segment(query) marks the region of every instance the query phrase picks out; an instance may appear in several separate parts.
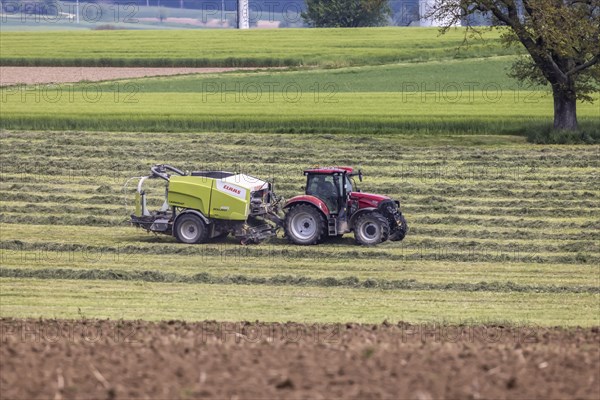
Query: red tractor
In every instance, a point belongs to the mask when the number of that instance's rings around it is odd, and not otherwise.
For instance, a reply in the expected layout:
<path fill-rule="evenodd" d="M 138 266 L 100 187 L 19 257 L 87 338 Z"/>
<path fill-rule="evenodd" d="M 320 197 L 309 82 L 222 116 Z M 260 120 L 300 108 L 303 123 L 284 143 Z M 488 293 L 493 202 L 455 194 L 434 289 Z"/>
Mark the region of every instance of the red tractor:
<path fill-rule="evenodd" d="M 283 205 L 286 212 L 284 225 L 286 237 L 292 242 L 301 245 L 312 245 L 323 242 L 327 237 L 338 237 L 353 231 L 356 242 L 362 245 L 375 245 L 387 240 L 401 241 L 409 229 L 400 209 L 400 203 L 386 196 L 361 192 L 356 186 L 354 180 L 356 175 L 362 183 L 362 174 L 359 170 L 356 174 L 351 167 L 329 167 L 304 170 L 307 179 L 305 194 L 291 198 Z"/>

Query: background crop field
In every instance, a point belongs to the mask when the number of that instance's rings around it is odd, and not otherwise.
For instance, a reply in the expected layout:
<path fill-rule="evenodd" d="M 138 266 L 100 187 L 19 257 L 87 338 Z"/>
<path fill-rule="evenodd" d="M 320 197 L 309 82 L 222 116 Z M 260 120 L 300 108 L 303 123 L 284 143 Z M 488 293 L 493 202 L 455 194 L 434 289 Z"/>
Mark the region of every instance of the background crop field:
<path fill-rule="evenodd" d="M 145 131 L 162 132 L 177 131 L 349 133 L 476 134 L 526 134 L 547 130 L 551 127 L 553 103 L 547 87 L 522 85 L 506 75 L 518 52 L 500 45 L 497 32 L 487 32 L 485 40 L 460 49 L 464 31 L 458 28 L 441 37 L 435 29 L 375 28 L 371 29 L 291 29 L 271 31 L 188 31 L 36 32 L 0 32 L 2 43 L 1 65 L 204 66 L 292 66 L 296 69 L 130 80 L 105 83 L 16 86 L 1 89 L 2 118 L 0 129 L 50 130 Z M 594 137 L 600 137 L 600 110 L 597 102 L 579 104 L 578 113 L 582 129 Z"/>
<path fill-rule="evenodd" d="M 7 129 L 62 129 L 165 132 L 170 131 L 270 132 L 280 133 L 301 132 L 341 133 L 462 134 L 522 134 L 548 129 L 552 121 L 552 98 L 545 87 L 526 87 L 507 77 L 506 72 L 514 58 L 509 56 L 480 58 L 344 68 L 330 70 L 253 72 L 143 79 L 104 83 L 16 86 L 1 89 L 2 119 L 0 126 Z M 597 103 L 579 104 L 578 113 L 582 129 L 600 137 L 600 111 Z"/>
<path fill-rule="evenodd" d="M 600 260 L 598 253 L 600 220 L 597 146 L 533 146 L 516 137 L 473 136 L 450 138 L 310 134 L 277 136 L 268 134 L 183 134 L 52 132 L 3 131 L 2 136 L 0 207 L 1 285 L 2 316 L 91 317 L 200 320 L 204 319 L 332 322 L 437 321 L 474 323 L 496 321 L 568 326 L 598 326 Z M 149 164 L 166 162 L 187 169 L 214 168 L 243 171 L 274 180 L 279 194 L 289 197 L 301 191 L 303 167 L 319 164 L 351 164 L 363 168 L 366 177 L 360 188 L 401 199 L 411 230 L 405 241 L 368 248 L 356 246 L 351 235 L 314 247 L 290 246 L 281 237 L 257 246 L 241 247 L 231 238 L 221 242 L 194 246 L 176 244 L 173 238 L 150 235 L 126 225 L 133 193 L 122 188 L 128 177 L 147 174 Z"/>
<path fill-rule="evenodd" d="M 499 32 L 489 32 L 486 43 L 478 43 L 457 53 L 457 49 L 463 41 L 463 30 L 457 29 L 439 38 L 437 29 L 383 28 L 367 28 L 363 29 L 299 29 L 238 31 L 234 30 L 113 31 L 18 32 L 0 32 L 2 47 L 0 65 L 89 66 L 141 66 L 170 67 L 175 66 L 206 67 L 330 66 L 364 65 L 435 59 L 445 59 L 515 54 L 516 50 L 499 46 Z"/>

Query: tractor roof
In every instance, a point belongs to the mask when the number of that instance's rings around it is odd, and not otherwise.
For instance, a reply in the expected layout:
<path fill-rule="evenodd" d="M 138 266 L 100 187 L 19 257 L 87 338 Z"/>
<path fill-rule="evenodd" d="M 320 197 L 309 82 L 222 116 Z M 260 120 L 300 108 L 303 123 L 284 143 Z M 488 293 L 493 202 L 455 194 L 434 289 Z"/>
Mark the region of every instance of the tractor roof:
<path fill-rule="evenodd" d="M 303 172 L 306 174 L 326 174 L 341 173 L 345 172 L 349 174 L 353 174 L 353 169 L 352 167 L 340 166 L 336 166 L 332 167 L 320 167 L 316 168 L 308 169 Z"/>

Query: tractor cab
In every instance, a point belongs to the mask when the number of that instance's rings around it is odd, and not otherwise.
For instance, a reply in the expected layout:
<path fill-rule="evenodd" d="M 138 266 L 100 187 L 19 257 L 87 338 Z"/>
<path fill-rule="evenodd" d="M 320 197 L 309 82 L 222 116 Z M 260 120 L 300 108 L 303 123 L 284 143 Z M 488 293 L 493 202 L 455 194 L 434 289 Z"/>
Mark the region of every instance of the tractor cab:
<path fill-rule="evenodd" d="M 349 196 L 353 191 L 353 184 L 350 178 L 354 169 L 347 167 L 339 168 L 322 168 L 305 170 L 304 173 L 307 178 L 305 195 L 313 196 L 321 200 L 325 203 L 330 214 L 336 215 L 343 214 L 347 206 Z"/>

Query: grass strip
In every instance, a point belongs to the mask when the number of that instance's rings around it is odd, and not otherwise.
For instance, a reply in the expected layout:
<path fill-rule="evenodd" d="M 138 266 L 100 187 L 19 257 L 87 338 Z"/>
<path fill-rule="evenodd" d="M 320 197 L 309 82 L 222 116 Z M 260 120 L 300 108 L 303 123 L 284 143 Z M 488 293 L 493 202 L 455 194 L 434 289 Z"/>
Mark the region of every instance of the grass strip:
<path fill-rule="evenodd" d="M 347 29 L 293 29 L 240 31 L 236 30 L 142 30 L 30 32 L 0 32 L 2 43 L 1 66 L 46 66 L 149 67 L 216 67 L 297 66 L 316 65 L 328 67 L 442 59 L 485 57 L 518 53 L 518 49 L 508 48 L 501 45 L 498 32 L 489 32 L 486 36 L 487 41 L 477 43 L 458 51 L 464 36 L 464 28 L 459 28 L 440 38 L 437 28 L 418 29 L 392 27 Z"/>
<path fill-rule="evenodd" d="M 250 285 L 172 284 L 132 281 L 98 280 L 92 281 L 0 278 L 1 316 L 75 318 L 87 317 L 121 319 L 167 320 L 176 319 L 195 321 L 209 320 L 230 321 L 248 321 L 349 322 L 380 323 L 384 320 L 409 322 L 486 323 L 497 321 L 555 326 L 598 326 L 598 294 L 570 294 L 432 291 L 375 290 L 338 287 L 321 288 L 317 287 Z"/>
<path fill-rule="evenodd" d="M 329 250 L 321 249 L 309 249 L 285 246 L 271 248 L 283 259 L 302 259 L 329 260 L 346 259 L 371 261 L 378 259 L 397 261 L 443 261 L 466 262 L 510 262 L 514 261 L 541 264 L 600 264 L 600 257 L 586 253 L 537 253 L 534 247 L 528 252 L 523 249 L 496 249 L 489 246 L 481 245 L 466 246 L 456 249 L 433 243 L 429 245 L 409 245 L 385 251 L 381 250 L 366 252 L 359 248 L 346 250 L 338 247 Z M 27 251 L 36 250 L 44 252 L 79 252 L 94 256 L 104 254 L 117 254 L 125 255 L 148 254 L 163 255 L 167 254 L 203 257 L 219 256 L 224 257 L 260 257 L 264 253 L 264 248 L 260 246 L 223 245 L 222 248 L 205 246 L 184 246 L 152 245 L 148 246 L 138 245 L 94 246 L 76 243 L 26 243 L 20 240 L 0 241 L 0 248 L 4 251 Z"/>
<path fill-rule="evenodd" d="M 546 293 L 584 293 L 595 294 L 600 293 L 600 286 L 590 286 L 526 285 L 509 282 L 486 282 L 482 281 L 477 283 L 431 283 L 419 282 L 413 279 L 403 280 L 382 280 L 370 279 L 360 280 L 355 277 L 336 278 L 332 277 L 316 278 L 288 275 L 275 275 L 271 277 L 263 277 L 240 275 L 215 276 L 205 272 L 193 275 L 185 275 L 149 270 L 139 271 L 105 270 L 93 269 L 87 270 L 65 269 L 20 269 L 0 268 L 0 278 L 11 278 L 57 279 L 68 280 L 109 280 L 138 281 L 158 283 L 223 284 L 246 285 L 290 286 L 334 287 L 365 289 L 396 290 L 416 290 L 476 292 L 523 292 Z"/>

